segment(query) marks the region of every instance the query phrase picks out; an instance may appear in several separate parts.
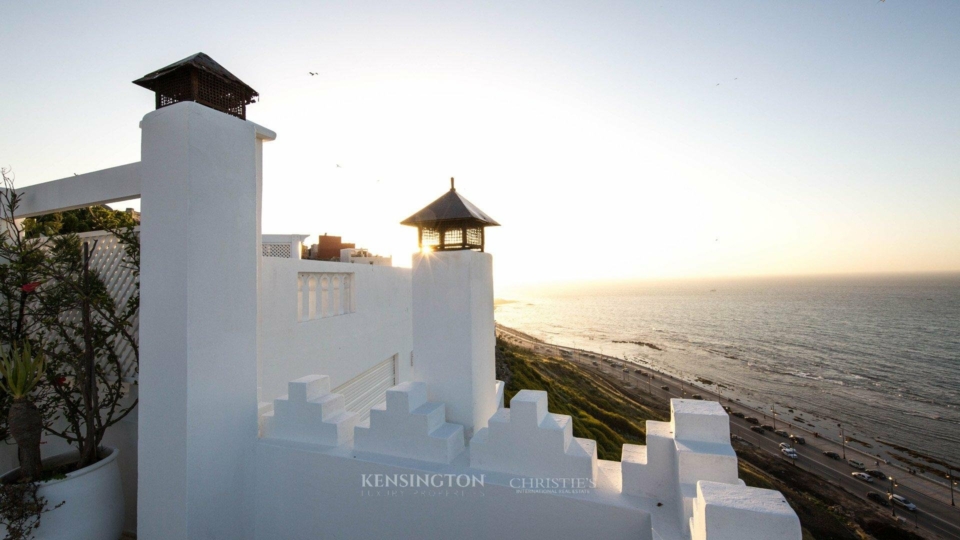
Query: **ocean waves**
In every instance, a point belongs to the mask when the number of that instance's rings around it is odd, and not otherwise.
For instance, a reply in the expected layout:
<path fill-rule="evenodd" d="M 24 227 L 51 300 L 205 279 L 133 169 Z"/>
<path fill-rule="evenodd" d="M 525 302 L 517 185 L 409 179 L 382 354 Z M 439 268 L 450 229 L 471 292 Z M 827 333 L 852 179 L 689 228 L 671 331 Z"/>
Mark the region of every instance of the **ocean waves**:
<path fill-rule="evenodd" d="M 497 321 L 560 344 L 577 346 L 613 355 L 643 358 L 645 362 L 681 376 L 698 376 L 749 392 L 752 398 L 778 404 L 792 403 L 825 418 L 856 424 L 867 434 L 916 446 L 937 456 L 956 455 L 960 407 L 960 276 L 895 278 L 693 283 L 686 286 L 627 288 L 622 293 L 514 297 L 526 301 L 497 306 Z"/>

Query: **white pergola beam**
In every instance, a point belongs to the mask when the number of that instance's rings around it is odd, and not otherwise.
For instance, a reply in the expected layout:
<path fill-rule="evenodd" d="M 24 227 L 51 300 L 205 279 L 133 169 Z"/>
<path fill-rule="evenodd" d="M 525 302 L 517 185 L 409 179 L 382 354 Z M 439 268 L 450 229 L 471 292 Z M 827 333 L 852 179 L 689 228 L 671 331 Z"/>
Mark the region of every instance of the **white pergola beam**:
<path fill-rule="evenodd" d="M 57 212 L 139 198 L 141 194 L 140 162 L 128 164 L 16 189 L 22 196 L 16 217 L 21 218 L 32 217 Z"/>

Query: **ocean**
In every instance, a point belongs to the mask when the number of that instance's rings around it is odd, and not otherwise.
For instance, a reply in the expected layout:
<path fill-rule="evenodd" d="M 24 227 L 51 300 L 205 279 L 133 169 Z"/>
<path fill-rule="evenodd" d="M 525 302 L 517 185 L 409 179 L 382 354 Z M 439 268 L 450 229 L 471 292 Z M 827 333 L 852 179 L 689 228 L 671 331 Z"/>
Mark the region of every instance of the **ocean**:
<path fill-rule="evenodd" d="M 842 423 L 847 433 L 876 447 L 878 438 L 960 465 L 960 274 L 942 275 L 743 279 L 571 286 L 566 287 L 499 291 L 496 312 L 497 322 L 553 343 L 613 355 L 695 381 L 698 377 L 705 388 L 736 395 L 765 408 L 774 403 L 780 411 L 792 408 L 819 418 L 818 426 Z"/>

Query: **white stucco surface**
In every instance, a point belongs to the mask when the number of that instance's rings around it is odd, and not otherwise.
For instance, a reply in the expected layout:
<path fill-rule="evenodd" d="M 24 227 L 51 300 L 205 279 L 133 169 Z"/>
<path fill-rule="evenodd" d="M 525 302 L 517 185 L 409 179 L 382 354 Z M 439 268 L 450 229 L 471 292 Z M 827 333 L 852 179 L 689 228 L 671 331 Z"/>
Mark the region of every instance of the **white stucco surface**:
<path fill-rule="evenodd" d="M 406 382 L 387 390 L 386 403 L 371 410 L 368 426 L 355 427 L 354 448 L 358 451 L 395 456 L 440 463 L 449 463 L 465 449 L 463 425 L 445 422 L 445 404 L 437 402 L 428 402 L 426 384 L 422 382 Z"/>
<path fill-rule="evenodd" d="M 257 353 L 260 171 L 261 131 L 253 124 L 188 101 L 150 112 L 143 118 L 140 172 L 145 222 L 141 230 L 141 272 L 138 537 L 142 540 L 219 538 L 252 539 L 254 498 L 254 454 L 257 430 Z"/>
<path fill-rule="evenodd" d="M 491 417 L 486 428 L 482 428 L 471 441 L 471 467 L 484 470 L 496 471 L 531 477 L 554 478 L 578 478 L 594 480 L 597 474 L 596 441 L 572 437 L 572 417 L 548 412 L 547 393 L 542 391 L 522 390 L 511 399 L 510 408 L 501 408 Z"/>
<path fill-rule="evenodd" d="M 511 476 L 473 470 L 467 466 L 468 456 L 462 455 L 452 464 L 433 464 L 380 456 L 373 459 L 354 457 L 343 449 L 328 450 L 264 441 L 258 445 L 258 465 L 257 540 L 315 540 L 319 538 L 404 538 L 486 540 L 517 538 L 550 540 L 581 537 L 609 539 L 653 540 L 650 512 L 662 511 L 647 500 L 607 492 L 576 495 L 559 495 L 525 492 L 510 486 Z M 364 475 L 391 475 L 395 474 L 484 475 L 484 487 L 460 489 L 433 488 L 363 487 Z"/>
<path fill-rule="evenodd" d="M 718 402 L 701 400 L 685 399 L 671 399 L 671 424 L 676 439 L 681 440 L 730 445 L 730 427 L 729 417 L 726 412 Z"/>
<path fill-rule="evenodd" d="M 336 447 L 350 442 L 353 438 L 353 430 L 358 418 L 356 413 L 346 411 L 343 395 L 330 392 L 329 377 L 321 375 L 311 375 L 291 381 L 288 385 L 288 394 L 274 400 L 273 410 L 264 414 L 262 419 L 263 436 L 267 438 L 275 438 L 312 444 L 316 444 Z"/>
<path fill-rule="evenodd" d="M 694 484 L 700 480 L 708 480 L 718 482 L 734 483 L 738 480 L 737 457 L 730 443 L 706 443 L 695 441 L 685 441 L 677 440 L 675 443 L 677 467 L 677 478 L 680 484 Z"/>
<path fill-rule="evenodd" d="M 300 260 L 264 257 L 262 261 L 261 300 L 262 324 L 260 338 L 260 401 L 269 402 L 286 393 L 288 381 L 313 374 L 323 374 L 329 377 L 332 389 L 337 387 L 392 356 L 397 355 L 396 383 L 411 380 L 410 354 L 413 350 L 411 278 L 410 269 L 310 260 Z M 355 308 L 352 313 L 298 322 L 297 273 L 352 273 Z"/>
<path fill-rule="evenodd" d="M 87 207 L 97 204 L 104 204 L 139 198 L 141 194 L 140 162 L 137 162 L 24 187 L 16 190 L 22 194 L 17 218 L 32 217 L 49 213 Z"/>
<path fill-rule="evenodd" d="M 697 496 L 694 502 L 692 533 L 692 540 L 798 540 L 802 538 L 802 531 L 798 517 L 781 494 L 776 491 L 714 482 L 702 481 L 697 484 Z"/>
<path fill-rule="evenodd" d="M 471 251 L 446 251 L 414 254 L 412 262 L 413 316 L 413 340 L 415 355 L 415 379 L 427 383 L 429 400 L 446 403 L 447 421 L 463 425 L 468 440 L 476 430 L 484 427 L 497 408 L 495 389 L 495 328 L 493 314 L 493 286 L 492 259 L 489 254 Z"/>
<path fill-rule="evenodd" d="M 673 500 L 676 496 L 676 454 L 674 440 L 669 422 L 646 421 L 646 446 L 624 444 L 621 456 L 624 492 L 638 495 L 642 494 L 664 500 Z"/>

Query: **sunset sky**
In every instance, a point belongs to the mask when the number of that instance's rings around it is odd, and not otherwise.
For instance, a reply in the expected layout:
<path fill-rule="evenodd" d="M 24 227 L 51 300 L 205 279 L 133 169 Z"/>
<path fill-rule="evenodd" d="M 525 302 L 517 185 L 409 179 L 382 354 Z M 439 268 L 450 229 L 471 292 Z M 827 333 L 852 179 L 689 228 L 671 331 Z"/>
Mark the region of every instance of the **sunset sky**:
<path fill-rule="evenodd" d="M 417 233 L 397 223 L 443 193 L 454 175 L 460 192 L 502 224 L 487 235 L 499 285 L 561 281 L 869 272 L 960 271 L 960 2 L 904 0 L 661 2 L 283 2 L 229 3 L 3 2 L 0 6 L 0 164 L 12 167 L 21 186 L 139 160 L 139 119 L 153 108 L 153 95 L 129 81 L 202 50 L 260 92 L 261 102 L 249 107 L 248 118 L 279 133 L 265 149 L 264 233 L 337 234 L 407 266 Z"/>

